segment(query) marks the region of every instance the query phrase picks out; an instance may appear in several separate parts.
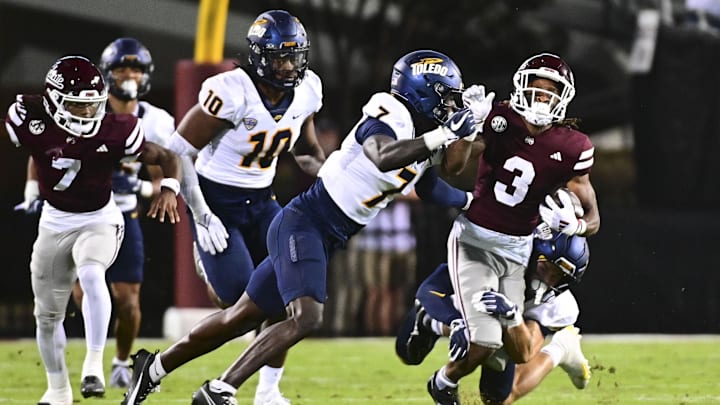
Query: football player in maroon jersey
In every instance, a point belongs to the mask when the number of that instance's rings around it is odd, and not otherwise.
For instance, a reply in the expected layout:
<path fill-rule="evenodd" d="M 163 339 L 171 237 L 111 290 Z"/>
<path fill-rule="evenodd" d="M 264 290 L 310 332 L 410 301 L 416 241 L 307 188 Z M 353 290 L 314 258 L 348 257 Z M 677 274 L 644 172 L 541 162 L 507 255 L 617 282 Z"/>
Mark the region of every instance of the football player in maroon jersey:
<path fill-rule="evenodd" d="M 19 95 L 9 108 L 5 126 L 12 142 L 29 150 L 37 177 L 40 196 L 44 202 L 30 263 L 38 346 L 47 374 L 48 388 L 38 404 L 72 405 L 73 397 L 64 356 L 66 339 L 63 324 L 67 302 L 76 278 L 87 295 L 83 307 L 87 351 L 81 374 L 81 393 L 83 397 L 104 396 L 105 388 L 102 357 L 108 331 L 111 309 L 110 295 L 105 280 L 105 272 L 115 259 L 124 234 L 123 215 L 111 197 L 111 173 L 119 163 L 136 160 L 161 166 L 165 177 L 161 182 L 161 192 L 152 202 L 148 215 L 163 222 L 166 216 L 172 224 L 179 220 L 176 197 L 179 191 L 180 159 L 170 151 L 150 142 L 145 142 L 141 121 L 131 115 L 106 114 L 107 89 L 101 72 L 86 58 L 79 56 L 67 56 L 56 61 L 47 73 L 44 93 L 40 95 Z"/>
<path fill-rule="evenodd" d="M 448 173 L 460 173 L 469 161 L 473 149 L 481 151 L 473 193 L 474 197 L 467 212 L 458 216 L 448 238 L 448 262 L 451 279 L 460 301 L 459 307 L 468 327 L 471 343 L 468 356 L 460 361 L 448 363 L 429 378 L 427 389 L 437 404 L 459 404 L 457 385 L 459 380 L 472 372 L 502 346 L 502 327 L 501 320 L 473 309 L 485 291 L 494 290 L 506 295 L 513 302 L 522 303 L 525 285 L 523 277 L 532 249 L 532 232 L 541 220 L 565 234 L 592 235 L 598 231 L 600 222 L 595 192 L 588 176 L 593 163 L 594 148 L 588 136 L 577 130 L 577 119 L 565 119 L 566 110 L 575 93 L 574 78 L 569 66 L 558 56 L 543 52 L 524 61 L 513 77 L 514 90 L 510 100 L 493 104 L 476 142 L 456 141 L 448 147 L 443 164 Z M 471 102 L 486 98 L 484 86 L 469 87 L 463 94 L 463 101 L 473 107 L 487 108 L 485 103 Z M 578 196 L 584 209 L 584 216 L 577 218 L 568 193 L 561 190 L 556 193 L 559 203 L 549 196 L 562 187 L 567 187 Z M 487 111 L 472 111 L 478 116 Z"/>

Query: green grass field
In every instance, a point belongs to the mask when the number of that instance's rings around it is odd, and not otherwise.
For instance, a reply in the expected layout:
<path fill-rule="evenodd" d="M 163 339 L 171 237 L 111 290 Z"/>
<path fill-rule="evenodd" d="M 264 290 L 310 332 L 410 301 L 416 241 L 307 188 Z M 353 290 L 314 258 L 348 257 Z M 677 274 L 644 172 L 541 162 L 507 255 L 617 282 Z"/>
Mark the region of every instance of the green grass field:
<path fill-rule="evenodd" d="M 561 369 L 554 370 L 541 386 L 520 402 L 530 404 L 720 404 L 720 337 L 700 337 L 687 339 L 641 338 L 622 340 L 588 337 L 583 340 L 584 351 L 593 368 L 593 379 L 587 390 L 577 391 Z M 298 344 L 290 353 L 281 387 L 285 395 L 296 405 L 343 404 L 432 404 L 425 390 L 425 383 L 430 374 L 444 363 L 446 353 L 443 340 L 421 366 L 404 366 L 396 357 L 392 338 L 371 339 L 308 339 Z M 45 389 L 45 375 L 34 340 L 0 341 L 0 404 L 36 404 Z M 206 379 L 218 376 L 247 344 L 236 340 L 208 355 L 182 367 L 162 382 L 162 391 L 149 397 L 146 404 L 190 404 L 190 394 Z M 79 393 L 79 374 L 84 353 L 84 343 L 80 340 L 71 340 L 68 345 L 67 354 L 76 403 L 91 405 L 119 404 L 123 391 L 110 388 L 104 399 L 82 399 Z M 461 381 L 461 395 L 465 405 L 480 404 L 477 394 L 478 373 Z M 256 381 L 253 377 L 238 393 L 239 404 L 251 404 Z M 152 350 L 167 348 L 168 342 L 157 340 L 141 340 L 137 346 Z M 113 349 L 107 349 L 106 356 L 109 365 Z"/>

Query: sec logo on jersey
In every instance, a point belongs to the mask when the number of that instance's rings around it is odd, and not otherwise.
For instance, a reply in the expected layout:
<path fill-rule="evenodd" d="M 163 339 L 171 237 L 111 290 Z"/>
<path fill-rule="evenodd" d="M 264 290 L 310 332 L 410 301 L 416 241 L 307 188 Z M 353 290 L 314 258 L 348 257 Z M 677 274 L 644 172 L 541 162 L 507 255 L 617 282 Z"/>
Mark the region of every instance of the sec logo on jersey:
<path fill-rule="evenodd" d="M 495 116 L 491 121 L 491 128 L 497 133 L 501 133 L 505 131 L 507 129 L 508 125 L 507 121 L 504 117 L 500 116 Z"/>
<path fill-rule="evenodd" d="M 28 128 L 30 132 L 34 135 L 39 135 L 44 132 L 46 128 L 45 123 L 41 120 L 31 120 L 28 125 Z"/>

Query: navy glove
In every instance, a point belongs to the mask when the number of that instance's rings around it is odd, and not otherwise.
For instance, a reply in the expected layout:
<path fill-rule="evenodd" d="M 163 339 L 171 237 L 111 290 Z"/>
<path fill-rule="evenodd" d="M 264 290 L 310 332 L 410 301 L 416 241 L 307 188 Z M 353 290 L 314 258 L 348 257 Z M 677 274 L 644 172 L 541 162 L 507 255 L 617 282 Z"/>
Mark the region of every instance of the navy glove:
<path fill-rule="evenodd" d="M 456 362 L 461 360 L 468 356 L 470 338 L 468 330 L 464 319 L 456 319 L 451 322 L 450 326 L 451 330 L 450 334 L 449 351 L 449 357 L 451 361 Z"/>
<path fill-rule="evenodd" d="M 445 125 L 457 138 L 464 138 L 473 135 L 479 130 L 475 127 L 477 123 L 472 112 L 468 107 L 463 109 L 459 110 L 449 117 Z"/>
<path fill-rule="evenodd" d="M 141 183 L 140 179 L 136 176 L 130 176 L 120 170 L 115 170 L 112 174 L 112 189 L 114 193 L 121 194 L 134 194 L 140 189 Z"/>
<path fill-rule="evenodd" d="M 472 304 L 477 311 L 497 316 L 505 326 L 510 327 L 518 326 L 522 321 L 521 314 L 519 313 L 517 305 L 515 304 L 504 295 L 502 293 L 494 291 L 485 291 L 481 294 L 475 294 L 472 299 Z"/>

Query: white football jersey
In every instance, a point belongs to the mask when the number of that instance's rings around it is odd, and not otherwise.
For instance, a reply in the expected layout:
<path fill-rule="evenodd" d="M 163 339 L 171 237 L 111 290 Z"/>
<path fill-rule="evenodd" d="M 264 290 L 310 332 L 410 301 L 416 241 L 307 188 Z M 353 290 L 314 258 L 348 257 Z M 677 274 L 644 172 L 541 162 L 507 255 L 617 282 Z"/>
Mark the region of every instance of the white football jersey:
<path fill-rule="evenodd" d="M 363 116 L 347 136 L 339 149 L 330 154 L 318 174 L 322 179 L 328 193 L 340 209 L 350 218 L 359 224 L 366 225 L 383 208 L 400 193 L 407 195 L 411 192 L 415 184 L 430 165 L 430 161 L 416 162 L 403 168 L 385 172 L 381 172 L 363 152 L 363 146 L 356 141 L 355 133 L 359 125 L 369 117 L 377 118 L 393 129 L 398 140 L 414 138 L 414 127 L 410 113 L 402 103 L 389 93 L 375 93 L 362 109 Z"/>
<path fill-rule="evenodd" d="M 204 177 L 218 183 L 243 188 L 258 189 L 270 186 L 276 173 L 277 157 L 283 150 L 291 150 L 299 137 L 303 123 L 311 115 L 319 111 L 322 106 L 322 84 L 320 78 L 312 70 L 307 70 L 303 80 L 294 90 L 294 97 L 285 114 L 276 121 L 265 106 L 255 85 L 247 73 L 241 67 L 230 71 L 218 74 L 205 80 L 199 93 L 198 101 L 204 112 L 215 117 L 231 122 L 234 127 L 220 134 L 199 152 L 195 165 L 196 171 Z"/>
<path fill-rule="evenodd" d="M 146 140 L 167 148 L 169 143 L 169 139 L 174 131 L 175 125 L 174 118 L 168 112 L 145 101 L 140 101 L 134 115 L 140 117 Z M 137 197 L 136 193 L 124 194 L 113 193 L 113 198 L 120 209 L 124 212 L 130 211 L 135 209 L 137 205 Z M 131 162 L 129 163 L 123 163 L 123 170 L 132 178 L 136 179 L 142 164 L 139 162 Z"/>
<path fill-rule="evenodd" d="M 525 318 L 535 320 L 542 325 L 552 330 L 560 329 L 573 324 L 577 321 L 579 314 L 579 309 L 578 304 L 573 294 L 568 289 L 557 296 L 553 296 L 545 302 L 535 305 L 532 299 L 525 302 L 525 310 L 523 314 Z"/>

